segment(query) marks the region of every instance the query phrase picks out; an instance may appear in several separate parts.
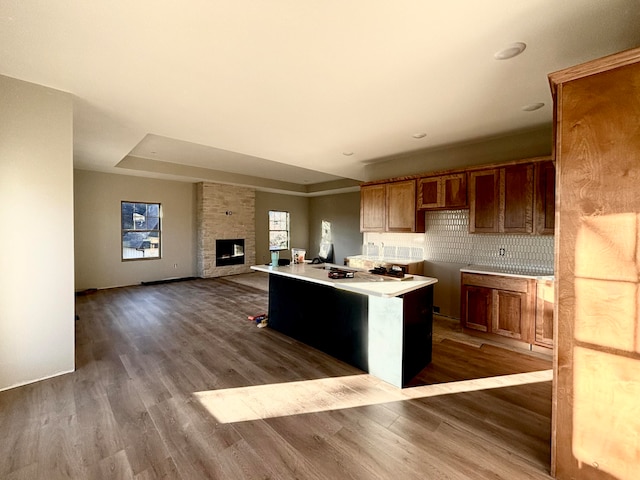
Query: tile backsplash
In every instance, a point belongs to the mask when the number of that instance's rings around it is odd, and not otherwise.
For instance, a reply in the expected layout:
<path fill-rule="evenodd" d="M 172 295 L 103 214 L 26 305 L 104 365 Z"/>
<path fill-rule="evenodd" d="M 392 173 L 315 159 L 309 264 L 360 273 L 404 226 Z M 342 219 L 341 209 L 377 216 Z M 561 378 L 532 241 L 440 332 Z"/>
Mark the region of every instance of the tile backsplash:
<path fill-rule="evenodd" d="M 522 271 L 553 273 L 554 257 L 554 236 L 502 234 L 469 234 L 469 210 L 426 211 L 426 233 L 419 234 L 365 233 L 362 254 L 372 256 L 379 256 L 382 249 L 386 258 L 419 258 L 422 253 L 423 260 L 439 262 L 464 263 L 487 266 L 512 268 Z"/>

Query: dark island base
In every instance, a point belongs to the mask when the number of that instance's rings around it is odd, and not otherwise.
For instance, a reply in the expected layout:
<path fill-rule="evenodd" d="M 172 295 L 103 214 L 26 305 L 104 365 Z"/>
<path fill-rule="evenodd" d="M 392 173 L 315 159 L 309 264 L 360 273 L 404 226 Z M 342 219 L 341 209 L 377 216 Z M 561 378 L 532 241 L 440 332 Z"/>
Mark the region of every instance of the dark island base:
<path fill-rule="evenodd" d="M 406 294 L 401 297 L 387 298 L 377 297 L 370 303 L 371 296 L 349 292 L 332 287 L 278 275 L 269 275 L 269 327 L 331 355 L 347 363 L 386 380 L 385 374 L 377 375 L 377 370 L 393 370 L 397 364 L 399 382 L 404 386 L 431 361 L 432 341 L 432 319 L 433 287 L 429 286 Z M 385 329 L 390 329 L 390 335 L 385 335 Z"/>

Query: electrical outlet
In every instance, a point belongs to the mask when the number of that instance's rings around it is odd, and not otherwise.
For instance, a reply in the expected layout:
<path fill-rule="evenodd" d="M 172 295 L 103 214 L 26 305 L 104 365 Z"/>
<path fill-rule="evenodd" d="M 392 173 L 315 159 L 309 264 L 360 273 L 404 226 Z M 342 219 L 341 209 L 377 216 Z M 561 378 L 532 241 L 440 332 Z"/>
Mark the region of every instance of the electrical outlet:
<path fill-rule="evenodd" d="M 499 250 L 499 256 L 505 256 L 506 252 L 505 248 L 501 247 Z"/>
<path fill-rule="evenodd" d="M 174 267 L 173 265 L 174 269 L 177 269 L 178 265 L 177 263 L 174 263 Z"/>

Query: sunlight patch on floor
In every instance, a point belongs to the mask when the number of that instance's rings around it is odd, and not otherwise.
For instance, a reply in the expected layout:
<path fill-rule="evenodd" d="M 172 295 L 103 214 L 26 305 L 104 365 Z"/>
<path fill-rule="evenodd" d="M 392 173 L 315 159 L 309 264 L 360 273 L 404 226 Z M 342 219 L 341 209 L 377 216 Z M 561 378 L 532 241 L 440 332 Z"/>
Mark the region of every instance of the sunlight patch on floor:
<path fill-rule="evenodd" d="M 196 392 L 193 394 L 207 411 L 221 423 L 230 423 L 351 408 L 437 396 L 551 381 L 553 377 L 552 369 L 532 372 L 399 389 L 367 374 L 292 382 Z"/>

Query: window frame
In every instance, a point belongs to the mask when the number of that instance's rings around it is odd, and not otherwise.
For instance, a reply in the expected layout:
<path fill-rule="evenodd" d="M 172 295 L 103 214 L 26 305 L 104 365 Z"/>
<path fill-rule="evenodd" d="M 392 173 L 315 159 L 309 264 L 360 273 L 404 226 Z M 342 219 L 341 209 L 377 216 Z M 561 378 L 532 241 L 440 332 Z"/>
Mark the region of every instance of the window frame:
<path fill-rule="evenodd" d="M 121 226 L 120 239 L 120 253 L 121 261 L 125 262 L 145 260 L 157 260 L 162 259 L 162 219 L 163 213 L 162 204 L 158 202 L 132 201 L 122 200 L 120 206 L 120 222 Z M 142 249 L 143 257 L 129 257 L 125 258 L 125 248 L 132 248 L 130 247 L 125 247 L 125 234 L 128 233 L 157 233 L 157 247 Z M 145 223 L 147 218 L 157 218 L 157 228 L 136 228 L 135 222 L 136 208 L 137 205 L 145 205 L 145 211 L 148 212 L 150 206 L 157 206 L 158 216 L 145 214 Z M 133 228 L 125 228 L 125 217 L 124 204 L 134 204 L 131 221 Z M 157 256 L 145 256 L 146 250 L 157 250 Z M 142 241 L 147 241 L 148 236 Z M 155 242 L 149 244 L 152 246 Z M 134 250 L 140 250 L 138 247 Z"/>
<path fill-rule="evenodd" d="M 268 227 L 269 249 L 271 251 L 282 251 L 290 249 L 291 241 L 290 216 L 290 212 L 282 210 L 268 210 Z M 272 237 L 272 232 L 286 232 L 286 246 L 284 247 L 273 248 L 271 241 Z M 286 214 L 286 229 L 272 229 L 272 214 Z"/>

